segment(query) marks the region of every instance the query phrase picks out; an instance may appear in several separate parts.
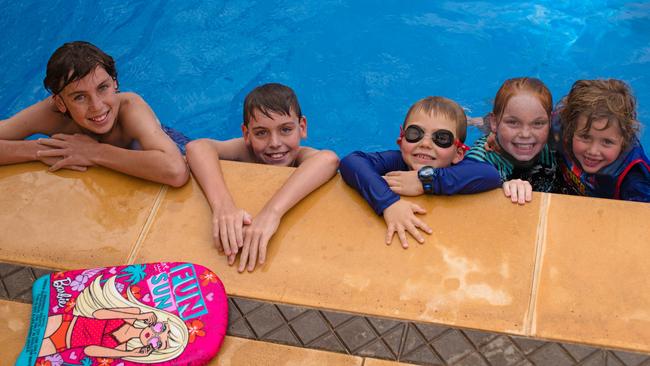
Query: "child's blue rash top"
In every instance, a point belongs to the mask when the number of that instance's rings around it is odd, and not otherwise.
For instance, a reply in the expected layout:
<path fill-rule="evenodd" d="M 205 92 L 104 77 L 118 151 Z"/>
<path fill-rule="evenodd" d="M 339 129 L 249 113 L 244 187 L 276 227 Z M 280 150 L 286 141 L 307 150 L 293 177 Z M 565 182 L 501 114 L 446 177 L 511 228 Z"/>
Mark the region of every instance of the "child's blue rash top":
<path fill-rule="evenodd" d="M 405 163 L 399 150 L 390 150 L 382 152 L 368 153 L 356 151 L 343 158 L 340 165 L 340 171 L 343 178 L 346 183 L 357 190 L 379 216 L 385 209 L 400 199 L 399 195 L 392 191 L 382 176 L 392 171 L 410 171 L 409 167 Z M 457 164 L 444 168 L 439 168 L 439 173 L 433 180 L 433 194 L 439 195 L 468 194 L 481 192 L 501 187 L 500 175 L 492 165 L 472 160 L 463 160 Z"/>

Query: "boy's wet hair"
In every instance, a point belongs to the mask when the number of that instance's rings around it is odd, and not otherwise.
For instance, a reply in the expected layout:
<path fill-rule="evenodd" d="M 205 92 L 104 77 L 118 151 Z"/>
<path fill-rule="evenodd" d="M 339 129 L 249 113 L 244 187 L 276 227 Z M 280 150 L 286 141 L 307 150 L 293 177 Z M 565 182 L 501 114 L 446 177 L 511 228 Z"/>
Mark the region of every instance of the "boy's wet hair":
<path fill-rule="evenodd" d="M 302 115 L 299 103 L 296 95 L 292 89 L 284 85 L 277 83 L 269 83 L 257 87 L 250 92 L 245 98 L 243 112 L 243 124 L 248 127 L 249 122 L 253 117 L 256 110 L 270 118 L 270 113 L 273 112 L 277 114 L 289 116 L 292 110 L 300 118 Z"/>
<path fill-rule="evenodd" d="M 492 113 L 497 120 L 500 121 L 509 100 L 514 96 L 520 93 L 528 93 L 536 97 L 545 111 L 550 121 L 553 108 L 553 104 L 551 92 L 547 87 L 540 79 L 528 77 L 518 77 L 506 80 L 499 89 L 494 100 Z"/>
<path fill-rule="evenodd" d="M 113 58 L 92 44 L 84 41 L 74 41 L 62 45 L 53 53 L 48 62 L 46 71 L 46 75 L 43 82 L 46 89 L 54 95 L 59 94 L 67 85 L 84 77 L 100 66 L 117 82 L 117 72 Z"/>
<path fill-rule="evenodd" d="M 577 128 L 577 120 L 582 114 L 588 118 L 584 130 L 588 132 L 595 120 L 605 119 L 607 122 L 603 129 L 607 129 L 613 123 L 618 123 L 623 137 L 623 149 L 629 146 L 639 133 L 640 125 L 637 120 L 636 101 L 629 86 L 624 81 L 613 79 L 606 80 L 579 80 L 574 83 L 566 99 L 564 108 L 560 112 L 563 143 L 567 146 L 572 147 L 572 140 Z"/>
<path fill-rule="evenodd" d="M 456 137 L 462 142 L 464 142 L 466 137 L 467 123 L 467 118 L 463 109 L 454 101 L 445 97 L 435 96 L 429 96 L 418 101 L 410 107 L 404 121 L 403 126 L 404 128 L 411 115 L 420 111 L 430 115 L 437 115 L 445 117 L 455 122 L 456 128 Z"/>

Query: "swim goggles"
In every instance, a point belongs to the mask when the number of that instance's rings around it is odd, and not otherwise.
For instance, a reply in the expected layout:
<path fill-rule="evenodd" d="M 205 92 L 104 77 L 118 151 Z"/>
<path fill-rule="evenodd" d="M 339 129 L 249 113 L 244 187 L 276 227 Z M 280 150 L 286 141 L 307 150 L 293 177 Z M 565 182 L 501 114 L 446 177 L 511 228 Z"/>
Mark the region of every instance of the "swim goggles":
<path fill-rule="evenodd" d="M 454 145 L 466 151 L 470 149 L 470 148 L 458 139 L 454 139 L 453 133 L 451 131 L 444 129 L 440 129 L 431 134 L 432 141 L 438 146 L 442 148 L 447 148 Z M 423 129 L 416 125 L 409 125 L 405 130 L 401 126 L 400 136 L 405 138 L 408 143 L 415 143 L 421 140 L 425 137 L 425 133 Z"/>
<path fill-rule="evenodd" d="M 151 338 L 148 340 L 148 344 L 152 346 L 154 349 L 158 349 L 162 346 L 162 342 L 160 338 L 160 334 L 164 332 L 167 328 L 166 324 L 162 322 L 158 322 L 151 326 L 151 328 L 153 331 L 155 336 Z"/>

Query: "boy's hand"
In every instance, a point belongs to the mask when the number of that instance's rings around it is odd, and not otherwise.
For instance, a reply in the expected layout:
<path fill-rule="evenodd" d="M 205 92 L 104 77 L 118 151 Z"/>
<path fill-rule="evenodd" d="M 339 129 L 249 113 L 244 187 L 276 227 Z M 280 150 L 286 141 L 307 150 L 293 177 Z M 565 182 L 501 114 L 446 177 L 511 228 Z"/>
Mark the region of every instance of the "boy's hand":
<path fill-rule="evenodd" d="M 38 140 L 39 144 L 49 147 L 49 149 L 40 150 L 36 155 L 40 158 L 55 157 L 60 158 L 57 162 L 50 166 L 50 171 L 56 171 L 62 168 L 68 168 L 73 166 L 78 167 L 87 167 L 95 165 L 90 157 L 96 155 L 96 150 L 99 146 L 99 142 L 86 135 L 80 134 L 68 135 L 70 134 L 56 134 L 49 138 L 42 138 Z"/>
<path fill-rule="evenodd" d="M 422 195 L 424 191 L 422 184 L 417 176 L 418 172 L 413 170 L 409 171 L 395 171 L 389 172 L 383 177 L 386 181 L 392 191 L 399 195 L 414 196 Z"/>
<path fill-rule="evenodd" d="M 218 250 L 227 256 L 229 265 L 233 264 L 235 260 L 235 256 L 238 252 L 238 248 L 243 247 L 243 226 L 251 224 L 251 215 L 243 209 L 238 208 L 231 202 L 224 202 L 220 210 L 213 212 L 213 237 L 214 243 Z"/>
<path fill-rule="evenodd" d="M 527 181 L 519 179 L 503 182 L 503 190 L 506 197 L 510 197 L 512 202 L 522 205 L 532 200 L 532 188 L 531 184 Z"/>
<path fill-rule="evenodd" d="M 264 264 L 265 260 L 268 243 L 271 237 L 275 234 L 280 222 L 281 216 L 274 213 L 263 210 L 252 220 L 252 224 L 244 229 L 244 242 L 241 253 L 238 271 L 243 272 L 247 268 L 249 272 L 253 271 L 258 260 L 260 265 Z"/>
<path fill-rule="evenodd" d="M 53 157 L 43 156 L 42 151 L 44 152 L 50 150 L 57 150 L 59 149 L 49 147 L 43 145 L 37 154 L 38 160 L 47 165 L 51 167 L 64 158 L 58 157 Z M 85 166 L 70 165 L 62 168 L 72 170 L 83 172 L 87 171 L 87 167 Z"/>
<path fill-rule="evenodd" d="M 415 204 L 405 200 L 401 199 L 394 203 L 384 210 L 383 216 L 387 226 L 386 244 L 391 245 L 394 234 L 397 232 L 398 236 L 403 248 L 408 248 L 408 243 L 406 237 L 407 230 L 419 243 L 423 243 L 424 239 L 418 230 L 422 230 L 428 234 L 432 234 L 432 230 L 414 214 L 425 214 L 426 210 Z"/>

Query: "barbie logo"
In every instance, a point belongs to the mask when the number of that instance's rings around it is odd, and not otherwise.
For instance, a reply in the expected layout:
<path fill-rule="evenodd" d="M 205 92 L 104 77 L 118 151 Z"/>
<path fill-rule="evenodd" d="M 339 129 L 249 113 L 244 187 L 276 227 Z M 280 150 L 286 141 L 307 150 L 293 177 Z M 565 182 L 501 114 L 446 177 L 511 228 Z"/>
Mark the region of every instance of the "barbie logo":
<path fill-rule="evenodd" d="M 57 293 L 57 302 L 59 307 L 64 307 L 69 299 L 73 296 L 65 291 L 65 287 L 70 285 L 71 281 L 70 278 L 66 278 L 62 280 L 57 280 L 52 283 L 52 286 L 56 289 Z"/>

